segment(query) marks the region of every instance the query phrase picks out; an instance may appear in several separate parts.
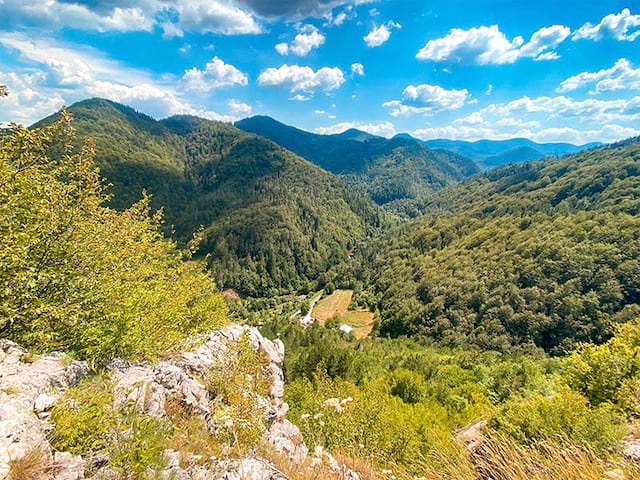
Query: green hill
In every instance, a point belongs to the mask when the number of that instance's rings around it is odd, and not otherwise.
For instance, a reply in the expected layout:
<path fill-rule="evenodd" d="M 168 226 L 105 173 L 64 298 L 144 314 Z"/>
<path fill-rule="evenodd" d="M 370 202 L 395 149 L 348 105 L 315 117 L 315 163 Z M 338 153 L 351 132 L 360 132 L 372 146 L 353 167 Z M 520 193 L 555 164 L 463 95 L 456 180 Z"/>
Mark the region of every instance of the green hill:
<path fill-rule="evenodd" d="M 157 121 L 128 107 L 105 100 L 91 98 L 68 108 L 75 118 L 74 125 L 80 135 L 94 137 L 97 149 L 96 161 L 111 188 L 113 206 L 123 208 L 138 200 L 144 189 L 153 195 L 152 206 L 164 208 L 166 221 L 176 238 L 183 242 L 188 241 L 201 225 L 204 229 L 200 255 L 210 254 L 210 266 L 220 286 L 235 288 L 248 295 L 262 295 L 308 287 L 324 271 L 347 256 L 347 252 L 360 240 L 379 227 L 381 221 L 377 209 L 366 199 L 349 191 L 337 178 L 268 140 L 242 131 L 228 124 L 184 116 Z M 51 123 L 54 115 L 40 123 Z"/>
<path fill-rule="evenodd" d="M 421 208 L 426 212 L 436 213 L 441 211 L 462 212 L 473 212 L 479 215 L 499 215 L 506 212 L 523 211 L 552 211 L 603 210 L 636 214 L 640 213 L 640 137 L 604 147 L 600 147 L 559 158 L 506 166 L 486 172 L 460 185 L 455 185 L 437 195 L 430 195 Z"/>
<path fill-rule="evenodd" d="M 246 131 L 261 135 L 290 150 L 325 169 L 342 177 L 349 185 L 366 194 L 378 204 L 387 204 L 396 200 L 415 199 L 427 192 L 438 189 L 479 172 L 479 168 L 473 161 L 459 155 L 449 152 L 431 150 L 419 141 L 413 139 L 395 138 L 390 140 L 353 129 L 334 135 L 320 135 L 307 132 L 281 123 L 269 117 L 256 116 L 236 122 L 236 126 Z"/>
<path fill-rule="evenodd" d="M 603 342 L 612 334 L 614 325 L 640 315 L 640 144 L 636 138 L 607 147 L 602 147 L 561 158 L 506 167 L 494 170 L 434 194 L 424 208 L 427 216 L 397 227 L 367 249 L 362 250 L 355 280 L 364 290 L 362 300 L 378 311 L 382 335 L 415 335 L 443 344 L 509 350 L 528 344 L 553 353 L 566 352 L 579 341 Z"/>

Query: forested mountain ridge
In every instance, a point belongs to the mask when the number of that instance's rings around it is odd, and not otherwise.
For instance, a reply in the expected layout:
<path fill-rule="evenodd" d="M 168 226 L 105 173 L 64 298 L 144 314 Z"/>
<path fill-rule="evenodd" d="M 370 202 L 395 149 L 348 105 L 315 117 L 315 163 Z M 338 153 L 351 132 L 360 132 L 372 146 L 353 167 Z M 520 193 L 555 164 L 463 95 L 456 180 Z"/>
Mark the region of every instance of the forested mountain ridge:
<path fill-rule="evenodd" d="M 244 130 L 264 136 L 327 170 L 339 175 L 350 185 L 367 194 L 378 204 L 385 204 L 397 200 L 417 198 L 427 192 L 438 189 L 479 172 L 479 167 L 471 160 L 451 152 L 431 150 L 415 139 L 394 138 L 390 140 L 353 129 L 334 135 L 322 135 L 310 133 L 281 123 L 269 117 L 256 116 L 236 122 L 236 126 Z"/>
<path fill-rule="evenodd" d="M 379 312 L 381 334 L 417 335 L 440 344 L 462 346 L 472 345 L 486 349 L 509 350 L 527 345 L 555 353 L 567 352 L 578 341 L 602 342 L 610 336 L 616 323 L 637 317 L 640 311 L 640 145 L 637 138 L 610 146 L 597 148 L 561 158 L 516 165 L 493 170 L 434 194 L 423 206 L 426 215 L 387 232 L 382 239 L 361 251 L 355 269 L 355 282 L 362 287 L 364 302 Z"/>
<path fill-rule="evenodd" d="M 455 185 L 436 195 L 429 195 L 421 208 L 426 212 L 473 212 L 480 215 L 498 215 L 505 212 L 524 211 L 557 211 L 596 210 L 600 209 L 638 214 L 640 210 L 640 137 L 636 137 L 608 146 L 595 148 L 556 159 L 552 158 L 545 160 L 511 165 L 487 171 L 469 180 L 462 185 Z"/>
<path fill-rule="evenodd" d="M 184 116 L 157 121 L 122 105 L 102 99 L 91 99 L 73 105 L 68 109 L 75 117 L 74 126 L 80 136 L 90 136 L 95 139 L 97 149 L 96 162 L 111 188 L 112 206 L 122 209 L 139 199 L 144 189 L 152 195 L 152 205 L 156 208 L 163 207 L 167 224 L 173 228 L 175 237 L 186 243 L 201 225 L 204 229 L 200 255 L 211 254 L 210 266 L 220 287 L 234 287 L 247 294 L 262 295 L 308 287 L 323 271 L 344 258 L 353 246 L 381 224 L 379 212 L 369 200 L 349 191 L 337 178 L 268 140 L 242 131 L 228 124 Z M 54 115 L 39 124 L 50 123 L 58 116 Z"/>

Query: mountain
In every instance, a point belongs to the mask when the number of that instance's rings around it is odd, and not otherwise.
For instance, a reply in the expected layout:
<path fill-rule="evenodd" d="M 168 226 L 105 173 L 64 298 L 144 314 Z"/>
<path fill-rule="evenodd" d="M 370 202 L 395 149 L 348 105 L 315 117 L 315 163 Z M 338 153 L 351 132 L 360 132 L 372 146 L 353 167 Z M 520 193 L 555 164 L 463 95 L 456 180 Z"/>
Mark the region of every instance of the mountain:
<path fill-rule="evenodd" d="M 269 117 L 255 116 L 240 121 L 235 124 L 240 129 L 263 136 L 290 150 L 325 169 L 338 175 L 351 186 L 360 191 L 365 193 L 378 204 L 386 204 L 397 200 L 414 199 L 429 191 L 436 190 L 479 172 L 479 168 L 474 162 L 455 153 L 431 150 L 417 140 L 400 138 L 390 140 L 353 129 L 348 130 L 340 134 L 328 135 L 313 134 L 281 123 Z"/>
<path fill-rule="evenodd" d="M 379 312 L 381 335 L 415 336 L 444 345 L 510 351 L 539 347 L 552 354 L 564 354 L 578 342 L 603 342 L 613 334 L 615 325 L 640 316 L 640 137 L 604 147 L 600 147 L 563 157 L 506 166 L 488 171 L 469 180 L 434 193 L 422 207 L 426 215 L 394 228 L 355 257 L 355 280 L 370 308 Z M 349 278 L 342 270 L 335 278 Z"/>
<path fill-rule="evenodd" d="M 507 164 L 540 159 L 549 156 L 559 156 L 574 153 L 602 145 L 598 143 L 591 143 L 579 146 L 567 143 L 538 143 L 522 138 L 516 138 L 505 140 L 482 140 L 471 142 L 458 140 L 438 139 L 423 141 L 429 148 L 447 150 L 472 159 L 485 168 L 490 168 Z M 414 138 L 407 134 L 400 134 L 395 137 L 404 138 Z"/>
<path fill-rule="evenodd" d="M 377 208 L 367 199 L 350 191 L 338 178 L 264 138 L 244 132 L 228 124 L 186 116 L 179 116 L 157 121 L 128 107 L 102 99 L 92 99 L 77 103 L 68 109 L 75 117 L 74 126 L 80 136 L 89 135 L 95 139 L 97 151 L 96 160 L 113 194 L 112 206 L 123 209 L 138 200 L 145 189 L 152 195 L 152 206 L 164 208 L 166 221 L 179 241 L 187 242 L 201 225 L 204 229 L 200 255 L 210 255 L 210 266 L 220 287 L 233 287 L 246 294 L 263 295 L 309 287 L 319 274 L 347 256 L 348 251 L 380 225 L 381 221 Z M 53 122 L 55 115 L 42 121 L 38 125 Z"/>
<path fill-rule="evenodd" d="M 615 212 L 624 212 L 635 215 L 640 214 L 640 137 L 607 146 L 594 148 L 563 157 L 510 165 L 487 171 L 469 180 L 463 185 L 455 185 L 438 195 L 430 195 L 421 207 L 424 212 L 472 212 L 477 215 L 500 215 L 507 212 L 524 211 L 530 212 L 559 210 L 569 212 L 584 210 L 603 210 Z"/>

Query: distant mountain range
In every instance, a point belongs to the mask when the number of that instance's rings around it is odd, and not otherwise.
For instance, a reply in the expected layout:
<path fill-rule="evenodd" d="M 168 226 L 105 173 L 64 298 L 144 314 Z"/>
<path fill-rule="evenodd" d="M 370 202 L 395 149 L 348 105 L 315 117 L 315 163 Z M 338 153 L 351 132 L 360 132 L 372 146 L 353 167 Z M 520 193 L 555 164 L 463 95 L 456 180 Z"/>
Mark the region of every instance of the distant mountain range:
<path fill-rule="evenodd" d="M 265 137 L 323 168 L 339 176 L 349 185 L 366 194 L 378 204 L 384 204 L 398 200 L 413 199 L 427 192 L 439 189 L 479 172 L 480 168 L 474 161 L 459 154 L 441 150 L 430 149 L 420 141 L 412 138 L 400 138 L 388 139 L 376 136 L 354 129 L 333 135 L 321 135 L 308 132 L 284 124 L 266 116 L 256 116 L 236 122 L 236 127 Z"/>
<path fill-rule="evenodd" d="M 469 158 L 480 164 L 484 168 L 490 168 L 512 163 L 517 163 L 540 159 L 549 156 L 559 156 L 574 153 L 602 145 L 596 142 L 578 146 L 567 143 L 539 143 L 523 138 L 516 138 L 505 140 L 480 140 L 473 142 L 458 140 L 438 139 L 421 141 L 430 148 L 447 150 Z M 412 139 L 420 141 L 408 134 L 398 134 L 395 138 Z"/>

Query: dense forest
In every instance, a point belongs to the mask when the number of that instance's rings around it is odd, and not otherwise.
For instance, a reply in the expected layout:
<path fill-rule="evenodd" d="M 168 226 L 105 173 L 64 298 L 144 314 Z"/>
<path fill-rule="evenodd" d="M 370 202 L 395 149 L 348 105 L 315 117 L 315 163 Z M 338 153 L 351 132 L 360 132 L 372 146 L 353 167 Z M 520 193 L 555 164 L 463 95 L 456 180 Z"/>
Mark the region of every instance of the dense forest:
<path fill-rule="evenodd" d="M 337 178 L 263 138 L 243 132 L 230 125 L 191 117 L 173 117 L 159 122 L 130 108 L 106 100 L 94 99 L 77 103 L 68 109 L 75 117 L 74 125 L 80 137 L 91 136 L 96 142 L 96 161 L 101 173 L 112 186 L 108 191 L 112 196 L 110 205 L 119 209 L 127 208 L 141 198 L 143 190 L 151 195 L 151 206 L 164 211 L 167 232 L 185 245 L 197 232 L 203 237 L 198 256 L 211 255 L 210 267 L 219 286 L 236 288 L 244 294 L 261 295 L 312 287 L 321 273 L 344 258 L 357 243 L 380 228 L 383 218 L 374 205 L 366 198 L 350 191 Z M 37 126 L 49 124 L 56 119 L 57 115 L 41 121 Z"/>
<path fill-rule="evenodd" d="M 361 290 L 360 301 L 379 311 L 379 328 L 382 335 L 419 335 L 443 345 L 472 345 L 486 349 L 541 348 L 556 355 L 571 349 L 576 341 L 602 342 L 610 336 L 616 324 L 638 316 L 640 299 L 639 256 L 640 226 L 637 219 L 640 179 L 640 143 L 633 139 L 622 143 L 590 150 L 563 158 L 510 166 L 487 172 L 430 196 L 423 204 L 424 216 L 392 229 L 376 241 L 361 249 L 352 263 L 339 268 L 326 278 L 341 285 Z"/>
<path fill-rule="evenodd" d="M 339 175 L 347 184 L 368 195 L 372 200 L 381 205 L 404 199 L 412 199 L 460 180 L 478 172 L 479 168 L 473 161 L 448 151 L 439 151 L 431 150 L 415 139 L 395 138 L 390 140 L 353 129 L 337 135 L 320 135 L 307 132 L 288 126 L 268 117 L 256 116 L 236 122 L 236 126 L 244 130 L 264 136 L 329 171 Z"/>

